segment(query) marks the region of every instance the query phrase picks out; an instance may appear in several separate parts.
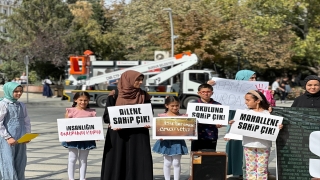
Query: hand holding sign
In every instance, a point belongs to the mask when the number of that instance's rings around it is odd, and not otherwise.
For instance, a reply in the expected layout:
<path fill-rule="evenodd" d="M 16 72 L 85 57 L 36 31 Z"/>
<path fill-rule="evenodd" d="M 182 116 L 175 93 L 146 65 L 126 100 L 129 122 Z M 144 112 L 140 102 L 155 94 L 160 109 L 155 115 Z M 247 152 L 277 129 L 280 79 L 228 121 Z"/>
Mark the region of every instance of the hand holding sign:
<path fill-rule="evenodd" d="M 217 128 L 221 128 L 223 126 L 221 124 L 217 124 L 216 126 Z"/>
<path fill-rule="evenodd" d="M 146 125 L 143 127 L 147 128 L 151 128 L 151 126 L 150 125 Z"/>
<path fill-rule="evenodd" d="M 211 80 L 207 81 L 207 85 L 208 84 L 212 86 L 214 86 L 216 84 L 214 80 Z"/>

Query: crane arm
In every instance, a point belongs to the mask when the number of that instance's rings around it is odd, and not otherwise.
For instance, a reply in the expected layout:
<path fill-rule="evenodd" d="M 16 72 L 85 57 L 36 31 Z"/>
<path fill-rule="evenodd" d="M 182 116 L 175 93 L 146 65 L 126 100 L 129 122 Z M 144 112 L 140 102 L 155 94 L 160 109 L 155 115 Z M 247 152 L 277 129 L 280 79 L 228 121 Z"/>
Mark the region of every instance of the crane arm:
<path fill-rule="evenodd" d="M 165 71 L 158 74 L 150 78 L 148 78 L 147 83 L 149 83 L 151 85 L 158 85 L 174 76 L 179 73 L 190 67 L 198 62 L 198 60 L 197 58 L 193 58 L 189 60 Z"/>
<path fill-rule="evenodd" d="M 155 69 L 160 68 L 162 68 L 179 64 L 185 63 L 190 61 L 194 61 L 198 59 L 196 55 L 195 54 L 192 54 L 188 55 L 184 55 L 180 58 L 173 57 L 157 61 L 156 61 L 146 64 L 132 67 L 117 71 L 113 72 L 107 73 L 89 78 L 86 82 L 86 85 L 90 86 L 96 84 L 102 83 L 108 81 L 120 78 L 122 73 L 123 73 L 128 70 L 133 70 L 142 73 Z"/>

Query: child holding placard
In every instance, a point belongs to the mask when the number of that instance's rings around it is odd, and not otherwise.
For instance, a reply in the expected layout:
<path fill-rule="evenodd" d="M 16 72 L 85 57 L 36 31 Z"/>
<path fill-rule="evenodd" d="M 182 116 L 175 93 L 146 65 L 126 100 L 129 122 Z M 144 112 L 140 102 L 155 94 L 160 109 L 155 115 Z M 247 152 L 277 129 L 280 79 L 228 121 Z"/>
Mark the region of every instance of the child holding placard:
<path fill-rule="evenodd" d="M 222 125 L 216 125 L 204 124 L 198 123 L 197 131 L 198 133 L 198 140 L 192 140 L 191 145 L 191 151 L 198 151 L 204 149 L 215 151 L 216 150 L 218 135 L 218 128 L 222 128 Z M 203 84 L 198 87 L 198 95 L 201 97 L 197 100 L 193 102 L 196 103 L 205 103 L 217 105 L 221 105 L 221 103 L 214 101 L 211 97 L 213 94 L 213 88 L 211 85 L 207 84 Z"/>
<path fill-rule="evenodd" d="M 67 148 L 68 148 L 69 152 L 68 161 L 68 174 L 69 180 L 74 180 L 74 177 L 75 167 L 77 159 L 79 159 L 80 167 L 80 180 L 85 180 L 87 165 L 87 159 L 89 152 L 90 149 L 92 149 L 96 148 L 96 144 L 95 141 L 74 141 L 72 142 L 62 142 L 62 145 Z M 94 109 L 90 109 L 89 106 L 90 95 L 86 92 L 78 92 L 74 95 L 73 99 L 74 103 L 73 102 L 72 108 L 67 108 L 66 111 L 65 118 L 77 118 L 94 117 L 96 116 L 96 112 Z"/>
<path fill-rule="evenodd" d="M 181 156 L 184 155 L 188 154 L 188 150 L 186 145 L 185 140 L 165 140 L 159 139 L 161 140 L 157 140 L 152 150 L 157 153 L 162 154 L 163 154 L 164 158 L 164 164 L 163 168 L 165 180 L 170 180 L 170 176 L 171 166 L 172 164 L 174 168 L 174 180 L 179 180 L 180 176 L 181 168 L 180 160 L 181 162 Z M 165 101 L 165 105 L 166 109 L 164 114 L 158 114 L 159 117 L 174 116 L 186 116 L 179 113 L 180 106 L 180 102 L 178 97 L 174 96 L 168 96 Z"/>
<path fill-rule="evenodd" d="M 244 150 L 246 165 L 246 179 L 255 179 L 268 180 L 268 161 L 270 154 L 270 149 L 272 146 L 272 141 L 254 138 L 252 137 L 243 136 L 243 142 Z M 245 103 L 250 111 L 261 112 L 259 113 L 270 114 L 268 110 L 269 108 L 269 104 L 265 96 L 260 91 L 252 90 L 245 95 Z M 231 125 L 234 121 L 234 120 L 228 121 Z M 283 125 L 279 125 L 279 129 L 282 129 Z"/>

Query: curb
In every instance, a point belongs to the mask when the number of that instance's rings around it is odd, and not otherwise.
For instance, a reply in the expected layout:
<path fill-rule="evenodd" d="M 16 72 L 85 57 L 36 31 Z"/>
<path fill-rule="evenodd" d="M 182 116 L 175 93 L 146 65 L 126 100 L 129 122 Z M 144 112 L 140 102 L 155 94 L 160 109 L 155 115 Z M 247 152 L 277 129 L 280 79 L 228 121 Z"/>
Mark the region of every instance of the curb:
<path fill-rule="evenodd" d="M 28 107 L 39 107 L 37 108 L 41 107 L 45 108 L 50 107 L 70 107 L 72 106 L 72 102 L 70 102 L 66 100 L 63 100 L 59 101 L 38 101 L 28 102 L 28 103 L 25 101 L 20 101 L 24 103 L 26 103 L 24 104 Z M 90 105 L 90 107 L 95 108 L 101 108 L 97 106 L 96 103 L 92 102 L 88 105 Z"/>
<path fill-rule="evenodd" d="M 38 106 L 48 107 L 68 107 L 70 106 L 71 108 L 72 103 L 67 101 L 65 102 L 60 102 L 54 101 L 48 102 L 49 101 L 45 102 L 23 102 L 27 105 L 25 106 L 40 107 Z"/>

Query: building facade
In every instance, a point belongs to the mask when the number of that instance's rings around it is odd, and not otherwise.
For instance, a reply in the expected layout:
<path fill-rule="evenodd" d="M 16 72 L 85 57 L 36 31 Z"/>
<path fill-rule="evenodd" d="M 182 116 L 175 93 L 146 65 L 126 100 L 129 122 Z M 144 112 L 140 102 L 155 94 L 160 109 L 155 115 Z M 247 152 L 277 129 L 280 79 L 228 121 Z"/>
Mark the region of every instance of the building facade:
<path fill-rule="evenodd" d="M 13 12 L 14 8 L 20 5 L 22 1 L 23 0 L 0 0 L 0 13 L 4 14 L 5 15 L 11 15 Z M 0 26 L 0 30 L 1 32 L 5 32 L 6 34 L 6 29 L 4 27 Z M 0 21 L 2 22 L 1 18 Z"/>

